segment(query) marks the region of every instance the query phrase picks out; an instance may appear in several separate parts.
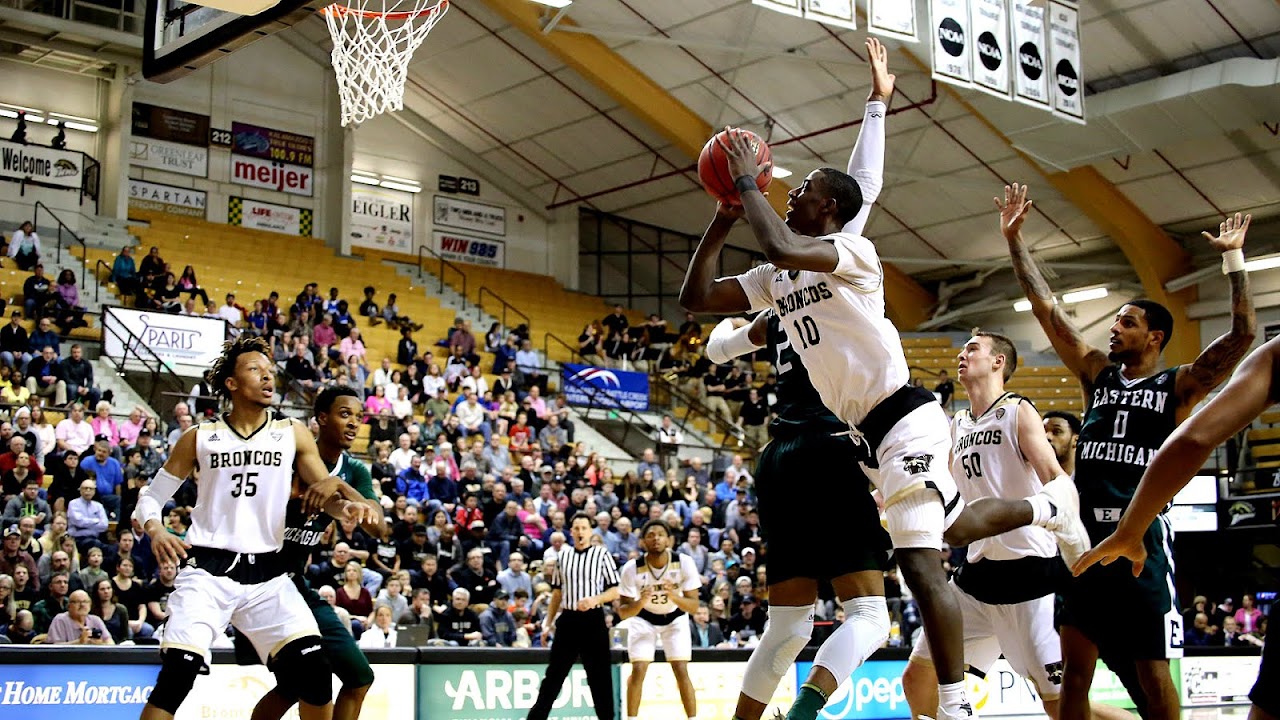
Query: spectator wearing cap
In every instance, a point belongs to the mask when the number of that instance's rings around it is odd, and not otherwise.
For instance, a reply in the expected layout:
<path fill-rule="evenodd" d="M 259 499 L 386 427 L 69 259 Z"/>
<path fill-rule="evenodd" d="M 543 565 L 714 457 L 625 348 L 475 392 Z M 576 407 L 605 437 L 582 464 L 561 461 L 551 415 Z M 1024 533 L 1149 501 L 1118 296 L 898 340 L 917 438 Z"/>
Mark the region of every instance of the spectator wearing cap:
<path fill-rule="evenodd" d="M 145 478 L 152 478 L 164 464 L 167 458 L 166 453 L 154 446 L 154 439 L 150 430 L 144 428 L 138 433 L 136 450 L 138 450 L 141 460 L 139 471 L 141 476 Z"/>
<path fill-rule="evenodd" d="M 739 610 L 729 619 L 728 626 L 730 633 L 737 633 L 740 643 L 754 637 L 758 638 L 763 633 L 767 618 L 767 611 L 762 608 L 754 595 L 747 594 L 741 597 Z"/>
<path fill-rule="evenodd" d="M 16 567 L 25 565 L 29 574 L 29 587 L 36 591 L 40 590 L 40 582 L 36 563 L 32 555 L 21 548 L 21 530 L 18 524 L 6 524 L 3 534 L 3 541 L 0 545 L 0 575 L 12 576 Z"/>
<path fill-rule="evenodd" d="M 121 499 L 120 494 L 124 481 L 123 467 L 117 459 L 111 456 L 111 448 L 110 437 L 104 434 L 95 436 L 92 455 L 81 460 L 81 467 L 86 473 L 95 473 L 97 484 L 97 499 L 107 511 L 110 517 L 119 518 Z"/>
<path fill-rule="evenodd" d="M 397 553 L 400 568 L 409 569 L 419 567 L 423 558 L 427 556 L 434 556 L 437 551 L 436 547 L 430 542 L 426 525 L 421 523 L 414 523 L 408 537 L 397 545 Z"/>
<path fill-rule="evenodd" d="M 484 560 L 485 556 L 484 550 L 480 548 L 474 548 L 467 552 L 465 563 L 453 570 L 450 574 L 450 578 L 456 587 L 466 589 L 470 594 L 471 600 L 477 604 L 487 604 L 491 602 L 495 594 L 500 588 L 494 575 L 486 569 Z"/>
<path fill-rule="evenodd" d="M 516 630 L 515 621 L 508 609 L 509 594 L 504 590 L 499 589 L 492 595 L 492 601 L 479 618 L 481 631 L 485 645 L 493 647 L 513 647 L 516 637 Z"/>

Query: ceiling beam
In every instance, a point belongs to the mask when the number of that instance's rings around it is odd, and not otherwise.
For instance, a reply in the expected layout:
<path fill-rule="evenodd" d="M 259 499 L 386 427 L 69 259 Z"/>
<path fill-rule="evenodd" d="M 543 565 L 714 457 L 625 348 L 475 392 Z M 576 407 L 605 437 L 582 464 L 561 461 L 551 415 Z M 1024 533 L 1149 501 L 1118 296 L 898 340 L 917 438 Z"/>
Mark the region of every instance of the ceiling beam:
<path fill-rule="evenodd" d="M 594 36 L 564 30 L 576 24 L 568 17 L 560 19 L 557 32 L 544 33 L 540 6 L 523 0 L 483 0 L 486 6 L 605 93 L 670 142 L 691 160 L 697 159 L 705 143 L 715 131 L 708 122 L 629 62 Z M 885 264 L 885 297 L 888 317 L 901 328 L 912 328 L 927 318 L 936 298 L 906 274 Z M 789 185 L 775 178 L 770 187 L 769 202 L 780 214 L 784 214 Z"/>

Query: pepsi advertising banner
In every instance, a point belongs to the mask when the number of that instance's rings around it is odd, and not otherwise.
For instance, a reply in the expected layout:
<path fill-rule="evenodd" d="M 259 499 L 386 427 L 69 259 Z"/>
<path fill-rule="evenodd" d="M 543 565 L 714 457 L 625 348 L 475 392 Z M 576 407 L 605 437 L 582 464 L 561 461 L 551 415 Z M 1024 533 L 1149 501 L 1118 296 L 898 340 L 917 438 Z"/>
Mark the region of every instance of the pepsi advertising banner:
<path fill-rule="evenodd" d="M 649 410 L 649 383 L 647 374 L 643 373 L 607 369 L 578 364 L 566 363 L 562 367 L 562 389 L 570 405 L 609 408 L 620 408 L 638 411 Z"/>
<path fill-rule="evenodd" d="M 908 662 L 900 660 L 866 662 L 852 673 L 850 681 L 845 682 L 830 696 L 826 705 L 819 715 L 820 720 L 890 720 L 911 718 L 911 712 L 906 700 L 901 679 Z M 806 682 L 812 667 L 812 662 L 797 662 L 795 666 L 797 683 Z"/>

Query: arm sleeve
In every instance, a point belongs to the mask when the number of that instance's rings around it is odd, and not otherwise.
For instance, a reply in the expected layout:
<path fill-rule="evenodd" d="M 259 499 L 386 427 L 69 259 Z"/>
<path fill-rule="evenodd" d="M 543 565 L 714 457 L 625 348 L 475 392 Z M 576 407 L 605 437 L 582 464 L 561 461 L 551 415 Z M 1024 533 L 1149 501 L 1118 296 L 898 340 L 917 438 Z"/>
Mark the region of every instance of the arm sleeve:
<path fill-rule="evenodd" d="M 735 277 L 744 291 L 751 305 L 750 309 L 754 312 L 772 307 L 773 299 L 770 286 L 774 274 L 778 269 L 771 264 L 765 263 Z"/>
<path fill-rule="evenodd" d="M 838 254 L 839 260 L 833 274 L 849 281 L 861 292 L 873 292 L 881 287 L 883 276 L 883 271 L 876 250 L 870 241 L 863 237 L 839 232 L 831 237 Z"/>
<path fill-rule="evenodd" d="M 858 183 L 862 194 L 862 206 L 855 218 L 845 225 L 844 231 L 861 235 L 868 221 L 871 208 L 877 199 L 883 185 L 883 173 L 885 153 L 885 128 L 886 104 L 877 101 L 867 103 L 858 139 L 851 154 L 847 171 Z"/>
<path fill-rule="evenodd" d="M 749 354 L 759 349 L 750 339 L 749 334 L 751 327 L 751 322 L 738 328 L 734 328 L 730 319 L 726 318 L 719 323 L 712 331 L 706 345 L 706 356 L 715 364 L 725 364 L 734 358 Z"/>

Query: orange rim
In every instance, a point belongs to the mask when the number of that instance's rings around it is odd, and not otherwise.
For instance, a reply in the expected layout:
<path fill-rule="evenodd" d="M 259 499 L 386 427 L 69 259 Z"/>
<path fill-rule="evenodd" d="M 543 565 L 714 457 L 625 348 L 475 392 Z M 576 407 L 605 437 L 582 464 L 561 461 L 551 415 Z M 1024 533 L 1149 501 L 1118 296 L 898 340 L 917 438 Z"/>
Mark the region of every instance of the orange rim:
<path fill-rule="evenodd" d="M 405 20 L 428 14 L 444 11 L 449 6 L 449 0 L 440 0 L 435 6 L 416 11 L 394 12 L 380 12 L 365 10 L 360 10 L 337 4 L 329 5 L 320 11 L 327 15 L 354 15 L 366 19 L 384 18 L 390 20 Z"/>

